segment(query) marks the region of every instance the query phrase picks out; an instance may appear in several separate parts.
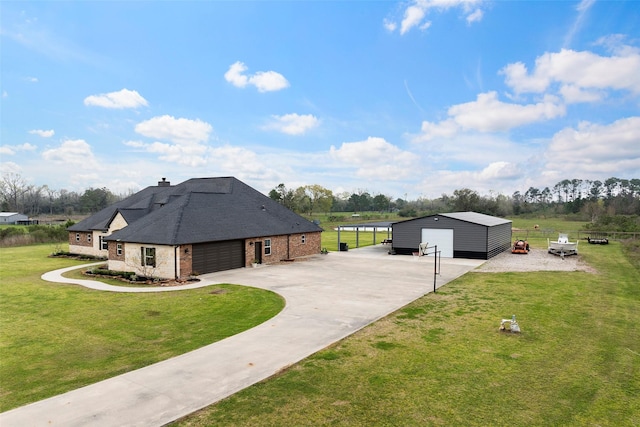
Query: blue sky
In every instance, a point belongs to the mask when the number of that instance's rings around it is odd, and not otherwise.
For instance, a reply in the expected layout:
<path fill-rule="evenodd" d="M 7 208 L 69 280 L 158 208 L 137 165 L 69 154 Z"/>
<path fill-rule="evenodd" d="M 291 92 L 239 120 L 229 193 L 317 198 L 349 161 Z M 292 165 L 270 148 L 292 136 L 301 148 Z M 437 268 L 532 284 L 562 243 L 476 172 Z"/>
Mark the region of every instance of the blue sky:
<path fill-rule="evenodd" d="M 504 194 L 551 186 L 563 179 L 640 178 L 640 1 L 537 1 L 425 0 L 404 2 L 378 1 L 167 1 L 1 2 L 0 55 L 1 128 L 0 159 L 2 173 L 18 173 L 31 184 L 77 191 L 100 186 L 122 193 L 155 184 L 162 176 L 175 183 L 194 177 L 234 176 L 266 193 L 281 182 L 290 188 L 316 183 L 337 193 L 365 191 L 397 198 L 435 197 L 466 187 L 484 194 Z"/>

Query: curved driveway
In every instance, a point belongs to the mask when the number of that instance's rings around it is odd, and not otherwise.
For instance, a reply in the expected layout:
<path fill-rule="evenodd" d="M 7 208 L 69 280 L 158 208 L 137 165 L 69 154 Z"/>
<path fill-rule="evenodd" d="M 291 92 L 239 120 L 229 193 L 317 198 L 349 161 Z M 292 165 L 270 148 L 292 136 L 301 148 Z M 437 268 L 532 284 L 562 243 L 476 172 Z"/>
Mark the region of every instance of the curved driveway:
<path fill-rule="evenodd" d="M 240 269 L 203 275 L 200 282 L 187 286 L 206 286 L 219 283 L 236 283 L 275 291 L 286 299 L 286 306 L 277 316 L 252 329 L 199 349 L 125 374 L 0 414 L 0 426 L 161 426 L 211 404 L 264 379 L 355 332 L 433 290 L 433 258 L 387 255 L 387 249 L 379 245 L 360 249 L 314 256 L 304 261 Z M 438 287 L 480 265 L 485 261 L 457 259 L 443 259 L 437 282 Z M 177 288 L 135 288 L 113 287 L 86 280 L 72 280 L 77 284 L 105 291 L 136 292 L 171 291 Z M 43 279 L 58 282 L 72 282 L 60 276 L 59 271 L 43 274 Z"/>

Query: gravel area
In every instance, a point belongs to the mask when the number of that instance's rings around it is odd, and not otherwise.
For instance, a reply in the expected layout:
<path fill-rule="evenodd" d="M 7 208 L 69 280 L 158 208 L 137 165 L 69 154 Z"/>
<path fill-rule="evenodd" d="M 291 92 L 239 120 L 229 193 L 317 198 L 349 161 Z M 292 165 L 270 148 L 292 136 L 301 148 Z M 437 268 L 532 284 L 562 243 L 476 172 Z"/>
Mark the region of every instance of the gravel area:
<path fill-rule="evenodd" d="M 503 253 L 492 258 L 473 271 L 478 272 L 515 272 L 538 271 L 585 271 L 595 273 L 595 269 L 583 262 L 579 255 L 568 256 L 563 259 L 559 256 L 549 254 L 546 249 L 538 249 L 532 248 L 528 254 L 512 254 L 510 250 Z"/>

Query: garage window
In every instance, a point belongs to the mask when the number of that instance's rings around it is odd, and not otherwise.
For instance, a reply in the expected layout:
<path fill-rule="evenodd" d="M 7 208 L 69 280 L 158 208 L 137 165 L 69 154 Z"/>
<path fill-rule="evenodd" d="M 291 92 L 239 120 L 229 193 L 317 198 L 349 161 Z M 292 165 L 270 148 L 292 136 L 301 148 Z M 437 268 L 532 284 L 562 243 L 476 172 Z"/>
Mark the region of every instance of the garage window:
<path fill-rule="evenodd" d="M 80 240 L 80 233 L 76 233 L 76 242 L 79 242 Z"/>
<path fill-rule="evenodd" d="M 87 236 L 87 242 L 91 242 L 92 238 L 92 234 L 90 233 L 88 233 Z"/>
<path fill-rule="evenodd" d="M 155 267 L 156 265 L 156 252 L 155 248 L 141 247 L 141 264 L 142 266 L 146 266 Z"/>
<path fill-rule="evenodd" d="M 116 250 L 117 255 L 120 256 L 121 256 L 123 252 L 122 243 L 117 243 Z"/>
<path fill-rule="evenodd" d="M 109 249 L 108 248 L 108 243 L 105 239 L 106 236 L 99 236 L 100 244 L 100 249 L 105 250 Z"/>
<path fill-rule="evenodd" d="M 301 243 L 304 244 L 306 243 L 306 235 L 303 234 L 301 237 Z"/>
<path fill-rule="evenodd" d="M 265 239 L 264 244 L 264 254 L 266 255 L 270 255 L 271 253 L 271 239 Z"/>

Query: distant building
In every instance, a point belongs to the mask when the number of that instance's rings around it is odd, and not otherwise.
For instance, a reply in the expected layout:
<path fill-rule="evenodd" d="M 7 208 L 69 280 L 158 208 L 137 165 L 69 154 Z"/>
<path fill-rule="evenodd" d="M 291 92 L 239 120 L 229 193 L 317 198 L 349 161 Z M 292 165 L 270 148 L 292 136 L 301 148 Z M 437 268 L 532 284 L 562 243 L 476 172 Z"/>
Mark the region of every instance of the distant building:
<path fill-rule="evenodd" d="M 148 187 L 68 228 L 70 253 L 105 256 L 110 270 L 134 272 L 139 275 L 163 278 L 184 278 L 195 273 L 201 274 L 249 266 L 255 262 L 268 264 L 320 253 L 321 247 L 321 228 L 233 177 L 195 178 L 174 186 L 164 179 L 155 186 Z"/>
<path fill-rule="evenodd" d="M 3 225 L 9 225 L 7 224 L 13 225 L 27 223 L 29 222 L 28 216 L 19 213 L 11 212 L 0 212 L 0 224 Z"/>

